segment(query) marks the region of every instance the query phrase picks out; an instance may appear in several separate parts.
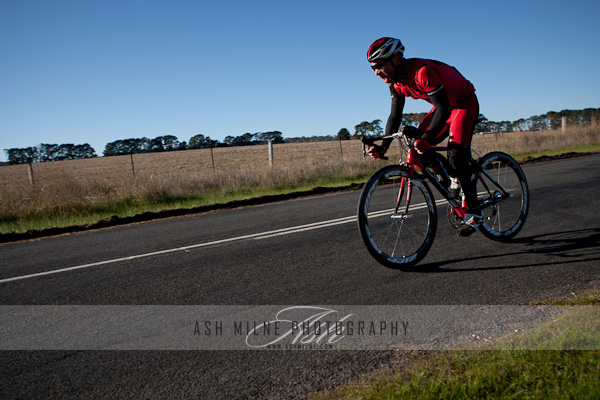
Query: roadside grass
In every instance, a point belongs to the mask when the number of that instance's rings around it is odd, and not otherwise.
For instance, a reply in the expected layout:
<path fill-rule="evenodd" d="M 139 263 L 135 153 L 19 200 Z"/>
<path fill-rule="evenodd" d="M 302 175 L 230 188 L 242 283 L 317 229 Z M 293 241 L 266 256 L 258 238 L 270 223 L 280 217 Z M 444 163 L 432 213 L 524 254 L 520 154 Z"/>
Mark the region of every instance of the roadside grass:
<path fill-rule="evenodd" d="M 48 228 L 93 223 L 112 216 L 127 217 L 148 212 L 190 208 L 264 196 L 308 190 L 318 187 L 341 187 L 366 181 L 371 174 L 386 163 L 363 158 L 360 141 L 279 144 L 274 146 L 274 165 L 269 167 L 266 146 L 248 146 L 133 155 L 33 164 L 34 182 L 30 182 L 27 165 L 4 166 L 0 168 L 0 233 L 23 232 Z M 519 160 L 528 156 L 553 155 L 569 152 L 586 152 L 600 150 L 600 129 L 580 128 L 566 131 L 518 132 L 474 136 L 473 148 L 481 155 L 493 150 L 505 151 Z M 390 163 L 396 162 L 403 155 L 399 146 L 393 145 L 388 153 Z"/>
<path fill-rule="evenodd" d="M 46 197 L 43 189 L 29 188 L 29 196 L 25 199 L 38 205 L 24 212 L 18 209 L 25 204 L 16 205 L 17 199 L 13 199 L 12 213 L 5 210 L 0 221 L 0 233 L 19 232 L 92 223 L 114 216 L 127 217 L 144 213 L 178 209 L 190 209 L 202 206 L 220 204 L 253 198 L 306 191 L 319 187 L 343 187 L 366 180 L 376 169 L 377 165 L 365 166 L 358 168 L 351 168 L 333 173 L 319 173 L 307 178 L 278 183 L 266 176 L 261 179 L 249 180 L 243 177 L 237 181 L 233 178 L 224 186 L 195 183 L 190 178 L 189 185 L 180 185 L 178 190 L 172 187 L 173 183 L 168 179 L 162 181 L 163 188 L 139 180 L 126 187 L 114 188 L 103 196 L 93 197 L 85 196 L 77 200 L 68 200 L 78 196 L 68 193 L 70 187 L 79 192 L 83 191 L 72 184 L 62 189 L 62 202 Z M 269 171 L 268 175 L 276 175 L 278 171 Z"/>
<path fill-rule="evenodd" d="M 567 147 L 559 149 L 548 149 L 529 152 L 519 153 L 515 153 L 511 155 L 518 160 L 522 160 L 528 158 L 528 157 L 535 158 L 543 156 L 547 156 L 551 157 L 556 156 L 567 153 L 583 153 L 596 152 L 600 151 L 600 144 L 596 144 L 592 145 L 587 145 L 575 146 Z"/>
<path fill-rule="evenodd" d="M 407 367 L 393 374 L 374 376 L 356 384 L 349 385 L 330 392 L 316 395 L 314 399 L 324 400 L 343 399 L 474 399 L 600 399 L 600 295 L 600 291 L 592 290 L 571 298 L 537 304 L 567 305 L 572 307 L 557 320 L 548 322 L 519 334 L 503 338 L 492 346 L 497 350 L 487 350 L 485 346 L 478 350 L 438 352 L 412 352 L 407 355 L 410 360 Z"/>

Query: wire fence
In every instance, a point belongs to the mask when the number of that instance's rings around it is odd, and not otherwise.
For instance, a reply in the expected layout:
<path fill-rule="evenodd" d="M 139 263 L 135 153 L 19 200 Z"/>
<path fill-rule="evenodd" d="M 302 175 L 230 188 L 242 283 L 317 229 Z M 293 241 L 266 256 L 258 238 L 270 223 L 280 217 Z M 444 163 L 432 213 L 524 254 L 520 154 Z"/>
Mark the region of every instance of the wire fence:
<path fill-rule="evenodd" d="M 269 169 L 302 171 L 304 169 L 329 168 L 333 165 L 341 165 L 363 161 L 362 144 L 359 139 L 338 141 L 272 144 L 175 151 L 159 153 L 148 153 L 74 160 L 4 166 L 0 167 L 0 190 L 23 185 L 32 185 L 50 187 L 72 181 L 117 181 L 141 179 L 145 180 L 194 177 L 196 179 L 213 174 L 227 175 L 243 171 L 247 174 L 262 172 Z M 511 153 L 531 151 L 536 148 L 540 149 L 600 142 L 599 129 L 588 129 L 502 133 L 473 136 L 473 148 L 480 154 L 494 150 L 499 150 Z M 393 145 L 388 152 L 390 162 L 396 162 L 401 156 L 399 146 Z"/>
<path fill-rule="evenodd" d="M 280 168 L 287 167 L 300 169 L 307 166 L 362 160 L 362 143 L 358 140 L 341 141 L 273 144 L 232 147 L 222 147 L 154 153 L 148 153 L 74 160 L 4 166 L 0 168 L 0 186 L 17 184 L 50 185 L 54 182 L 64 182 L 66 178 L 81 180 L 113 180 L 143 178 L 150 179 L 163 176 L 198 174 L 224 173 L 242 170 L 261 170 L 275 166 Z"/>

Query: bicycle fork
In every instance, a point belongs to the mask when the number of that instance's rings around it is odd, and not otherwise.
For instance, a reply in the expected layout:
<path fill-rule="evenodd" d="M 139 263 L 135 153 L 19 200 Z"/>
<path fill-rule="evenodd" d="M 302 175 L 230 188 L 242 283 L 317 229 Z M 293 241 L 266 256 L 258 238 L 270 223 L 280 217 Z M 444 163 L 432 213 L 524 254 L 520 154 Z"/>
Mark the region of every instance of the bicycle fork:
<path fill-rule="evenodd" d="M 398 195 L 394 212 L 391 217 L 393 219 L 400 219 L 405 220 L 413 216 L 409 213 L 409 209 L 411 204 L 413 184 L 412 182 L 414 174 L 414 170 L 410 163 L 406 163 L 409 165 L 409 171 L 408 176 L 402 176 Z M 406 198 L 403 212 L 399 212 L 402 205 L 402 199 L 405 193 L 406 194 Z"/>
<path fill-rule="evenodd" d="M 408 212 L 412 190 L 412 186 L 409 178 L 403 176 L 401 179 L 401 182 L 395 209 L 391 217 L 393 219 L 406 219 L 409 217 Z M 405 191 L 406 191 L 406 204 L 404 212 L 398 213 L 401 206 L 401 202 Z"/>

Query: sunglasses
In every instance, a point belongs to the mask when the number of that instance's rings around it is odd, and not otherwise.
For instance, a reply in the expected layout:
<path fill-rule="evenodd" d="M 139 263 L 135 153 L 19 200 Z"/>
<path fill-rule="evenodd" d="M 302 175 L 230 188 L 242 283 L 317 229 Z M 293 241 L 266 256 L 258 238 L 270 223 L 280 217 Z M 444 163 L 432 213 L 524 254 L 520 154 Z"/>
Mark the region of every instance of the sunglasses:
<path fill-rule="evenodd" d="M 375 70 L 379 70 L 383 69 L 383 68 L 385 64 L 388 60 L 386 59 L 387 60 L 383 60 L 373 65 L 371 65 L 371 67 L 375 72 Z"/>

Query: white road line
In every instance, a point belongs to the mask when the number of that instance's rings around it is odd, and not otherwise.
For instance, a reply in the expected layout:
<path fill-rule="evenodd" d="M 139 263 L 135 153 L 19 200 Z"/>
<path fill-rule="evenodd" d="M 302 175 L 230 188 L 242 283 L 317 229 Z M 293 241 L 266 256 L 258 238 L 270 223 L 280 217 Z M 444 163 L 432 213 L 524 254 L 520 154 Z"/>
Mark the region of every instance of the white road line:
<path fill-rule="evenodd" d="M 295 233 L 316 229 L 328 227 L 357 221 L 357 217 L 353 216 L 354 217 L 349 217 L 332 220 L 323 222 L 318 225 L 312 224 L 291 228 L 286 229 L 279 232 L 274 231 L 270 233 L 268 232 L 256 237 L 255 240 L 265 239 Z"/>
<path fill-rule="evenodd" d="M 249 239 L 259 240 L 301 232 L 329 227 L 337 225 L 356 222 L 357 216 L 350 216 L 331 220 L 318 222 L 299 226 L 279 229 L 275 230 L 219 240 L 181 247 L 114 259 L 96 262 L 82 265 L 25 275 L 2 279 L 0 279 L 0 284 L 10 282 L 50 275 L 94 267 L 154 256 L 183 251 L 215 245 L 231 242 Z M 376 212 L 376 216 L 382 216 L 385 211 Z M 446 200 L 437 200 L 438 205 Z M 421 208 L 425 206 L 424 204 L 415 206 Z"/>
<path fill-rule="evenodd" d="M 110 264 L 153 256 L 160 255 L 193 249 L 231 242 L 249 239 L 261 239 L 315 229 L 318 229 L 345 223 L 355 222 L 357 218 L 353 216 L 299 226 L 286 228 L 225 239 L 202 243 L 170 249 L 136 255 L 103 261 L 60 269 L 9 278 L 0 279 L 0 283 L 3 283 L 44 276 Z"/>

